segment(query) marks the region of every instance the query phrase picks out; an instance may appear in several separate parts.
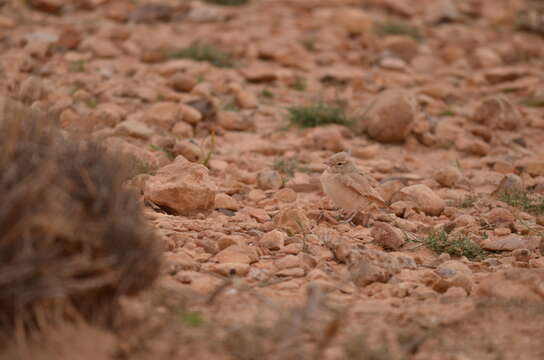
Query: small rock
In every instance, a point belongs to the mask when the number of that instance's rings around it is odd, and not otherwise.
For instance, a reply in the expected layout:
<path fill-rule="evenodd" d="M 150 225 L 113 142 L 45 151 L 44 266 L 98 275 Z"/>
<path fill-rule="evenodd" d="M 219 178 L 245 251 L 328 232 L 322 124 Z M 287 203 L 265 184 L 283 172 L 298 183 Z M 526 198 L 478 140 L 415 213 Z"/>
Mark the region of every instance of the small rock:
<path fill-rule="evenodd" d="M 100 103 L 97 108 L 92 111 L 91 117 L 97 122 L 104 126 L 113 127 L 120 123 L 126 116 L 126 110 L 122 107 L 114 103 L 107 102 L 105 103 Z"/>
<path fill-rule="evenodd" d="M 514 174 L 506 174 L 499 184 L 496 190 L 499 193 L 507 191 L 507 192 L 514 191 L 520 191 L 524 190 L 525 187 L 522 179 L 518 176 Z"/>
<path fill-rule="evenodd" d="M 405 241 L 403 232 L 401 230 L 383 222 L 375 222 L 371 232 L 371 236 L 375 239 L 376 242 L 386 249 L 397 250 L 404 245 Z"/>
<path fill-rule="evenodd" d="M 450 188 L 455 186 L 455 184 L 459 182 L 462 178 L 462 174 L 458 168 L 453 166 L 447 166 L 441 168 L 434 173 L 434 179 L 442 186 Z"/>
<path fill-rule="evenodd" d="M 491 146 L 485 142 L 468 134 L 459 134 L 455 142 L 456 148 L 460 151 L 480 156 L 484 156 L 488 154 L 491 150 Z"/>
<path fill-rule="evenodd" d="M 203 114 L 196 108 L 190 105 L 186 104 L 180 104 L 179 106 L 182 114 L 183 121 L 184 121 L 190 124 L 194 125 L 198 123 L 202 120 L 203 116 Z"/>
<path fill-rule="evenodd" d="M 119 123 L 115 128 L 116 133 L 121 134 L 125 134 L 134 137 L 143 139 L 147 139 L 151 138 L 154 134 L 153 129 L 143 122 L 136 119 L 129 119 Z"/>
<path fill-rule="evenodd" d="M 189 92 L 194 88 L 197 83 L 195 79 L 192 77 L 186 74 L 182 73 L 176 73 L 168 80 L 168 84 L 174 89 L 181 92 Z"/>
<path fill-rule="evenodd" d="M 365 110 L 366 114 L 356 125 L 359 131 L 363 130 L 367 132 L 370 137 L 381 142 L 400 142 L 404 141 L 416 116 L 416 103 L 412 94 L 404 90 L 398 89 L 390 89 L 381 93 L 369 104 L 369 108 Z"/>
<path fill-rule="evenodd" d="M 515 130 L 519 128 L 523 123 L 523 118 L 520 110 L 504 96 L 496 96 L 485 99 L 476 109 L 473 116 L 474 121 L 496 129 Z"/>
<path fill-rule="evenodd" d="M 221 208 L 224 209 L 228 209 L 236 211 L 240 209 L 241 206 L 239 202 L 235 199 L 228 195 L 223 193 L 220 193 L 216 195 L 215 200 L 215 208 L 217 209 Z"/>
<path fill-rule="evenodd" d="M 258 185 L 260 189 L 267 190 L 275 190 L 280 189 L 283 185 L 283 180 L 281 176 L 278 171 L 272 170 L 266 170 L 258 173 L 257 178 Z"/>
<path fill-rule="evenodd" d="M 216 264 L 212 267 L 213 271 L 221 275 L 226 276 L 231 276 L 235 275 L 238 276 L 243 277 L 247 276 L 250 270 L 250 265 L 243 263 L 223 263 L 219 264 Z"/>
<path fill-rule="evenodd" d="M 441 198 L 431 189 L 427 185 L 421 184 L 417 184 L 403 188 L 393 195 L 392 202 L 401 201 L 410 201 L 415 203 L 419 209 L 428 215 L 437 216 L 441 214 L 446 205 L 445 201 Z"/>
<path fill-rule="evenodd" d="M 278 271 L 273 275 L 275 275 L 279 277 L 303 277 L 305 274 L 305 270 L 302 268 L 289 268 L 287 269 L 283 269 L 279 271 Z"/>
<path fill-rule="evenodd" d="M 252 93 L 248 91 L 242 90 L 238 90 L 240 91 L 237 91 L 235 96 L 236 98 L 236 102 L 239 107 L 243 109 L 252 109 L 257 108 L 258 104 L 258 100 L 256 96 Z"/>
<path fill-rule="evenodd" d="M 286 188 L 279 190 L 274 194 L 274 198 L 279 201 L 281 202 L 290 203 L 295 202 L 297 199 L 297 194 L 293 189 L 289 188 Z"/>
<path fill-rule="evenodd" d="M 494 226 L 503 225 L 508 226 L 514 222 L 515 218 L 511 213 L 511 212 L 504 208 L 494 208 L 486 214 L 485 217 L 488 223 Z"/>
<path fill-rule="evenodd" d="M 173 127 L 171 131 L 172 134 L 177 137 L 181 139 L 183 139 L 192 138 L 194 135 L 194 131 L 192 126 L 188 123 L 184 121 L 180 122 L 177 122 Z"/>
<path fill-rule="evenodd" d="M 310 228 L 310 223 L 303 210 L 295 206 L 287 206 L 282 208 L 279 213 L 275 216 L 274 221 L 275 226 L 284 230 L 288 232 L 288 234 L 294 234 L 307 232 Z"/>
<path fill-rule="evenodd" d="M 188 162 L 185 158 L 178 156 L 172 163 L 159 169 L 156 174 L 147 181 L 144 193 L 144 197 L 149 200 L 160 206 L 164 206 L 178 214 L 187 216 L 199 213 L 207 213 L 213 210 L 215 198 L 215 186 L 209 177 L 207 168 L 202 165 Z"/>
<path fill-rule="evenodd" d="M 290 268 L 300 267 L 300 260 L 297 256 L 293 255 L 287 255 L 274 261 L 274 264 L 278 270 L 280 270 Z"/>
<path fill-rule="evenodd" d="M 342 130 L 339 126 L 335 125 L 327 125 L 314 128 L 308 131 L 307 135 L 303 138 L 303 146 L 313 149 L 318 150 L 328 150 L 338 152 L 344 150 L 344 145 L 343 141 Z"/>
<path fill-rule="evenodd" d="M 516 260 L 517 261 L 524 262 L 528 262 L 531 258 L 531 254 L 529 250 L 527 249 L 517 249 L 513 251 L 512 254 Z"/>
<path fill-rule="evenodd" d="M 155 125 L 162 128 L 166 130 L 170 130 L 173 126 L 177 122 L 182 120 L 182 113 L 179 105 L 173 102 L 160 102 L 150 106 L 144 113 L 143 120 L 147 123 L 151 125 Z"/>
<path fill-rule="evenodd" d="M 239 112 L 227 111 L 219 111 L 216 115 L 217 120 L 218 124 L 226 130 L 241 131 L 252 129 L 254 125 L 250 119 L 243 116 Z"/>
<path fill-rule="evenodd" d="M 537 249 L 539 245 L 540 239 L 536 237 L 525 236 L 521 236 L 516 234 L 512 234 L 505 236 L 491 236 L 487 239 L 483 240 L 481 244 L 480 244 L 482 248 L 486 250 L 497 251 L 512 251 L 518 249 L 528 249 L 533 250 Z"/>
<path fill-rule="evenodd" d="M 232 245 L 225 248 L 215 255 L 214 258 L 218 263 L 236 263 L 249 264 L 256 261 L 257 259 L 245 246 L 239 245 Z"/>
<path fill-rule="evenodd" d="M 263 235 L 259 242 L 260 246 L 261 246 L 270 250 L 277 250 L 281 249 L 284 245 L 284 242 L 286 237 L 285 233 L 282 232 L 278 230 L 273 230 Z"/>
<path fill-rule="evenodd" d="M 80 46 L 82 50 L 88 50 L 92 52 L 96 56 L 102 58 L 112 58 L 116 57 L 120 55 L 120 51 L 114 43 L 108 40 L 94 37 L 84 40 Z"/>
<path fill-rule="evenodd" d="M 399 272 L 401 268 L 396 257 L 380 251 L 368 250 L 364 250 L 356 256 L 349 257 L 349 268 L 352 280 L 358 287 L 363 287 L 375 282 L 386 282 L 395 274 Z"/>
<path fill-rule="evenodd" d="M 175 155 L 181 155 L 186 159 L 191 162 L 197 162 L 201 160 L 204 154 L 201 148 L 196 144 L 192 141 L 188 140 L 177 140 L 171 152 Z"/>
<path fill-rule="evenodd" d="M 397 35 L 387 36 L 383 41 L 382 45 L 382 49 L 390 52 L 399 57 L 403 60 L 408 63 L 417 55 L 418 51 L 418 45 L 417 41 L 410 37 Z"/>
<path fill-rule="evenodd" d="M 453 287 L 448 288 L 446 292 L 440 296 L 440 302 L 443 304 L 448 304 L 457 303 L 463 300 L 467 297 L 468 293 L 463 287 L 459 287 L 455 286 Z"/>

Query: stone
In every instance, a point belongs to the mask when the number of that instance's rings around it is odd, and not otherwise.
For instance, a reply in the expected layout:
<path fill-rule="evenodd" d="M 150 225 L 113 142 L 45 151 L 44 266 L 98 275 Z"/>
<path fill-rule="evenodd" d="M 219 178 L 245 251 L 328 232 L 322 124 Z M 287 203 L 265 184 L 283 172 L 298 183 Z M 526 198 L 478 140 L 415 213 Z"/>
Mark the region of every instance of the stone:
<path fill-rule="evenodd" d="M 455 145 L 457 150 L 471 154 L 480 156 L 484 156 L 488 154 L 491 150 L 491 146 L 482 140 L 470 135 L 471 134 L 460 134 L 455 141 Z"/>
<path fill-rule="evenodd" d="M 496 190 L 497 193 L 516 191 L 523 191 L 525 188 L 523 181 L 518 175 L 512 174 L 506 174 L 499 184 Z"/>
<path fill-rule="evenodd" d="M 143 120 L 148 124 L 157 126 L 166 130 L 170 130 L 177 122 L 182 120 L 182 113 L 181 109 L 179 105 L 173 102 L 159 102 L 150 106 L 145 112 L 143 116 Z"/>
<path fill-rule="evenodd" d="M 521 248 L 513 251 L 512 254 L 516 260 L 516 261 L 525 262 L 529 262 L 529 261 L 531 258 L 531 252 L 527 249 Z"/>
<path fill-rule="evenodd" d="M 118 134 L 125 134 L 136 138 L 140 138 L 146 140 L 151 138 L 154 134 L 154 130 L 145 123 L 139 120 L 135 119 L 128 119 L 121 122 L 115 127 L 115 132 Z"/>
<path fill-rule="evenodd" d="M 82 42 L 81 46 L 80 46 L 82 50 L 87 50 L 93 53 L 96 57 L 103 58 L 113 58 L 119 56 L 121 53 L 115 44 L 109 40 L 93 37 L 87 39 Z"/>
<path fill-rule="evenodd" d="M 408 134 L 412 123 L 414 122 L 416 115 L 416 103 L 414 97 L 410 92 L 400 89 L 389 89 L 381 93 L 369 104 L 368 109 L 365 109 L 365 113 L 355 126 L 358 131 L 365 131 L 372 139 L 382 142 L 403 142 Z"/>
<path fill-rule="evenodd" d="M 221 275 L 226 276 L 231 276 L 235 275 L 237 276 L 244 277 L 248 275 L 250 270 L 250 265 L 243 263 L 223 263 L 219 264 L 216 264 L 212 267 L 213 271 Z"/>
<path fill-rule="evenodd" d="M 504 225 L 508 226 L 514 222 L 515 218 L 513 214 L 508 210 L 504 208 L 494 208 L 485 215 L 485 219 L 486 219 L 488 223 L 496 227 L 499 225 Z"/>
<path fill-rule="evenodd" d="M 216 115 L 217 123 L 226 130 L 241 131 L 252 129 L 254 125 L 252 121 L 248 118 L 244 117 L 240 112 L 228 111 L 219 111 Z"/>
<path fill-rule="evenodd" d="M 328 150 L 336 152 L 339 152 L 345 149 L 343 141 L 342 131 L 341 127 L 334 125 L 326 125 L 310 129 L 307 134 L 302 141 L 303 146 L 309 148 L 317 150 Z"/>
<path fill-rule="evenodd" d="M 192 141 L 188 139 L 183 140 L 177 140 L 174 145 L 172 152 L 175 155 L 181 155 L 186 159 L 191 162 L 197 162 L 201 160 L 205 154 L 203 152 L 200 146 L 196 144 Z"/>
<path fill-rule="evenodd" d="M 441 198 L 430 188 L 426 185 L 422 184 L 417 184 L 403 188 L 394 194 L 391 202 L 402 201 L 409 201 L 415 203 L 418 209 L 424 212 L 426 215 L 437 216 L 441 214 L 446 205 L 445 201 Z"/>
<path fill-rule="evenodd" d="M 303 210 L 295 206 L 287 206 L 282 208 L 278 214 L 274 218 L 274 222 L 275 226 L 286 231 L 290 234 L 304 233 L 310 230 L 310 223 Z"/>
<path fill-rule="evenodd" d="M 483 100 L 475 110 L 472 119 L 476 122 L 496 129 L 511 130 L 515 130 L 519 128 L 523 125 L 523 117 L 517 106 L 512 103 L 504 95 L 488 97 L 487 99 Z"/>
<path fill-rule="evenodd" d="M 281 249 L 284 245 L 285 237 L 286 239 L 286 234 L 281 231 L 277 230 L 272 230 L 272 231 L 265 233 L 262 237 L 259 242 L 260 246 L 261 246 L 270 250 L 277 250 Z"/>
<path fill-rule="evenodd" d="M 405 241 L 404 235 L 401 230 L 383 222 L 375 222 L 372 228 L 371 235 L 377 243 L 386 249 L 394 250 L 398 250 L 404 245 Z"/>
<path fill-rule="evenodd" d="M 236 100 L 236 104 L 242 109 L 253 109 L 258 107 L 258 100 L 256 96 L 251 92 L 244 90 L 240 90 L 236 92 L 235 96 Z"/>
<path fill-rule="evenodd" d="M 182 92 L 190 92 L 194 88 L 197 83 L 194 77 L 188 75 L 183 73 L 175 73 L 168 81 L 168 85 L 172 87 L 174 90 Z"/>
<path fill-rule="evenodd" d="M 91 116 L 95 122 L 99 123 L 104 126 L 113 127 L 120 123 L 126 117 L 127 113 L 125 109 L 119 105 L 109 102 L 101 103 L 92 111 Z"/>
<path fill-rule="evenodd" d="M 541 285 L 544 281 L 544 269 L 509 269 L 496 272 L 491 274 L 481 281 L 476 292 L 477 296 L 491 298 L 497 300 L 506 300 L 521 305 L 523 301 L 529 301 L 535 303 L 541 303 L 544 299 L 544 293 Z"/>
<path fill-rule="evenodd" d="M 454 187 L 462 178 L 463 176 L 461 172 L 457 167 L 451 166 L 446 166 L 441 168 L 434 172 L 433 177 L 439 184 L 445 187 L 450 188 Z"/>
<path fill-rule="evenodd" d="M 196 108 L 190 105 L 186 104 L 179 104 L 180 110 L 182 114 L 183 121 L 184 121 L 190 124 L 195 125 L 201 121 L 203 117 L 202 113 Z"/>
<path fill-rule="evenodd" d="M 279 270 L 290 268 L 300 267 L 301 266 L 301 262 L 298 256 L 292 255 L 287 255 L 285 256 L 280 258 L 274 261 L 274 263 L 275 267 Z"/>
<path fill-rule="evenodd" d="M 515 234 L 510 234 L 506 236 L 498 236 L 492 235 L 488 238 L 482 241 L 480 245 L 483 249 L 493 251 L 511 251 L 519 249 L 526 249 L 533 250 L 537 249 L 539 245 L 540 239 L 539 237 L 529 236 L 522 236 Z"/>
<path fill-rule="evenodd" d="M 257 178 L 257 182 L 260 189 L 265 190 L 275 190 L 280 189 L 283 185 L 283 180 L 281 176 L 278 171 L 272 170 L 265 170 L 258 173 Z"/>
<path fill-rule="evenodd" d="M 399 272 L 401 268 L 398 262 L 397 257 L 381 251 L 365 250 L 354 256 L 350 256 L 349 261 L 349 269 L 351 278 L 356 286 L 363 287 L 376 282 L 386 283 L 391 277 Z"/>
<path fill-rule="evenodd" d="M 279 190 L 274 194 L 274 198 L 280 202 L 289 203 L 295 202 L 297 199 L 297 194 L 293 189 L 289 188 L 285 188 L 280 190 Z"/>
<path fill-rule="evenodd" d="M 168 273 L 174 274 L 180 271 L 188 271 L 186 270 L 198 271 L 200 268 L 200 264 L 193 259 L 188 253 L 184 251 L 179 251 L 181 252 L 173 253 L 167 252 L 165 255 L 165 263 Z"/>
<path fill-rule="evenodd" d="M 46 12 L 51 13 L 57 14 L 60 13 L 65 2 L 62 0 L 29 0 L 28 3 L 29 5 L 38 10 Z"/>
<path fill-rule="evenodd" d="M 144 193 L 145 199 L 149 200 L 158 205 L 166 207 L 177 214 L 187 216 L 199 213 L 208 213 L 213 210 L 215 198 L 215 185 L 210 178 L 208 174 L 208 169 L 203 165 L 189 162 L 183 157 L 178 156 L 172 163 L 159 169 L 156 174 L 147 181 Z"/>
<path fill-rule="evenodd" d="M 236 263 L 249 264 L 258 260 L 254 253 L 249 250 L 246 246 L 240 245 L 232 245 L 225 248 L 215 255 L 214 258 L 218 263 Z"/>
<path fill-rule="evenodd" d="M 194 131 L 192 126 L 188 123 L 184 121 L 180 122 L 178 122 L 172 127 L 171 132 L 172 134 L 180 139 L 184 139 L 191 138 L 194 136 Z"/>
<path fill-rule="evenodd" d="M 418 51 L 418 44 L 416 40 L 411 37 L 396 35 L 392 35 L 385 38 L 381 44 L 383 49 L 397 56 L 403 60 L 408 63 L 417 55 Z"/>
<path fill-rule="evenodd" d="M 215 208 L 217 209 L 221 208 L 224 209 L 228 209 L 236 211 L 240 209 L 241 207 L 240 203 L 235 199 L 228 195 L 224 193 L 220 193 L 216 195 L 215 200 Z"/>

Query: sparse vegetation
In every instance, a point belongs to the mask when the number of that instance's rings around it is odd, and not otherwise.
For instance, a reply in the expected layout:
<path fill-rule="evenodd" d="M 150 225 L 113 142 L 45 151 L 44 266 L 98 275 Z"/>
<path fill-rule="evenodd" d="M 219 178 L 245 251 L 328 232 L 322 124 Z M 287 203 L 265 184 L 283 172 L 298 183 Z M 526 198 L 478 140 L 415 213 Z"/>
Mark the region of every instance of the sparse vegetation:
<path fill-rule="evenodd" d="M 502 201 L 512 206 L 520 209 L 529 213 L 538 214 L 544 214 L 544 197 L 540 195 L 532 193 L 528 191 L 519 189 L 514 189 L 512 190 L 504 191 L 500 193 L 499 198 Z"/>
<path fill-rule="evenodd" d="M 306 90 L 307 85 L 305 79 L 301 77 L 296 77 L 295 81 L 294 82 L 291 86 L 291 88 L 298 91 L 302 91 Z"/>
<path fill-rule="evenodd" d="M 236 112 L 240 111 L 240 108 L 236 103 L 232 102 L 228 102 L 223 105 L 222 108 L 225 111 L 231 111 Z"/>
<path fill-rule="evenodd" d="M 260 93 L 259 95 L 264 98 L 271 99 L 273 99 L 275 96 L 275 94 L 269 90 L 265 89 L 263 89 Z"/>
<path fill-rule="evenodd" d="M 421 35 L 418 29 L 412 26 L 405 23 L 399 22 L 384 22 L 377 25 L 377 32 L 380 36 L 393 35 L 402 35 L 411 37 L 417 40 L 421 40 Z"/>
<path fill-rule="evenodd" d="M 544 107 L 544 97 L 528 97 L 522 101 L 521 104 L 528 107 Z"/>
<path fill-rule="evenodd" d="M 352 122 L 347 116 L 343 107 L 339 103 L 333 104 L 327 104 L 323 102 L 319 102 L 309 106 L 300 106 L 288 108 L 290 122 L 293 124 L 303 128 L 310 127 L 314 127 L 329 124 L 337 124 L 350 126 Z"/>
<path fill-rule="evenodd" d="M 445 110 L 438 115 L 442 117 L 451 116 L 455 116 L 455 112 L 449 109 L 447 109 Z"/>
<path fill-rule="evenodd" d="M 84 72 L 85 70 L 85 62 L 83 61 L 73 61 L 75 62 L 71 62 L 68 66 L 68 70 L 71 72 Z"/>
<path fill-rule="evenodd" d="M 452 256 L 464 256 L 471 260 L 482 260 L 487 256 L 487 252 L 480 247 L 465 236 L 456 237 L 452 239 L 446 232 L 442 231 L 440 232 L 433 232 L 422 238 L 417 238 L 413 241 L 424 245 L 437 253 L 446 253 Z"/>
<path fill-rule="evenodd" d="M 171 160 L 175 159 L 175 155 L 170 151 L 160 146 L 152 144 L 150 144 L 150 146 L 151 150 L 156 151 L 161 151 L 166 154 L 167 157 Z"/>
<path fill-rule="evenodd" d="M 301 39 L 300 42 L 307 50 L 312 52 L 316 51 L 316 42 L 317 42 L 316 38 L 312 37 Z"/>
<path fill-rule="evenodd" d="M 311 170 L 304 166 L 296 159 L 284 159 L 280 158 L 275 161 L 273 165 L 273 169 L 289 177 L 293 177 L 296 171 L 303 172 L 311 172 Z"/>
<path fill-rule="evenodd" d="M 202 43 L 196 43 L 188 47 L 174 51 L 170 54 L 172 58 L 183 59 L 191 59 L 195 61 L 208 62 L 218 67 L 229 68 L 234 66 L 234 62 L 229 54 L 218 49 L 210 45 Z"/>
<path fill-rule="evenodd" d="M 477 200 L 477 197 L 472 195 L 468 195 L 470 196 L 466 196 L 461 204 L 461 207 L 464 208 L 468 208 L 472 207 Z"/>

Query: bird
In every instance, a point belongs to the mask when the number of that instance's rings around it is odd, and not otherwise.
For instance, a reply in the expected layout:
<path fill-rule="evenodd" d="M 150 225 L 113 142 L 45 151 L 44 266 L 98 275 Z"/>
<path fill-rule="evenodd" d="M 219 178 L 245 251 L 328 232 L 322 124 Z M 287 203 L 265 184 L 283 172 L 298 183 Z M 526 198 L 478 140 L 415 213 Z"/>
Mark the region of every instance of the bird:
<path fill-rule="evenodd" d="M 325 161 L 326 169 L 320 177 L 320 181 L 325 194 L 331 199 L 335 206 L 346 212 L 350 215 L 345 222 L 350 222 L 359 211 L 367 209 L 371 204 L 375 204 L 381 207 L 387 207 L 387 204 L 375 187 L 378 185 L 377 181 L 369 175 L 358 169 L 347 152 L 340 152 L 331 156 Z"/>

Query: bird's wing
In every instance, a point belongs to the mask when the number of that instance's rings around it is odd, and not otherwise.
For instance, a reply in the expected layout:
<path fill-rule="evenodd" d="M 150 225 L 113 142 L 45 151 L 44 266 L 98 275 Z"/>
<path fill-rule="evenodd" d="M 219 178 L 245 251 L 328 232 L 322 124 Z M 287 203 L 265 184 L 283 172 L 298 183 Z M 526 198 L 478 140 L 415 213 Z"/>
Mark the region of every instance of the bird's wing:
<path fill-rule="evenodd" d="M 373 187 L 372 182 L 366 175 L 356 172 L 352 173 L 346 174 L 348 176 L 343 176 L 339 177 L 343 184 L 348 187 L 352 189 L 358 193 L 362 196 L 371 200 L 377 203 L 382 206 L 387 206 L 384 200 L 377 190 Z"/>

